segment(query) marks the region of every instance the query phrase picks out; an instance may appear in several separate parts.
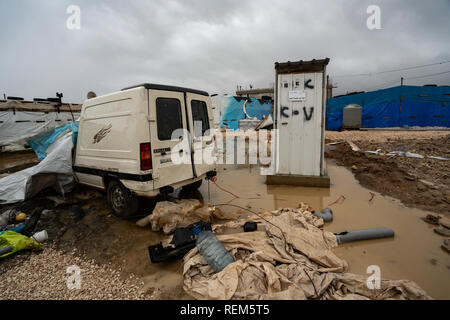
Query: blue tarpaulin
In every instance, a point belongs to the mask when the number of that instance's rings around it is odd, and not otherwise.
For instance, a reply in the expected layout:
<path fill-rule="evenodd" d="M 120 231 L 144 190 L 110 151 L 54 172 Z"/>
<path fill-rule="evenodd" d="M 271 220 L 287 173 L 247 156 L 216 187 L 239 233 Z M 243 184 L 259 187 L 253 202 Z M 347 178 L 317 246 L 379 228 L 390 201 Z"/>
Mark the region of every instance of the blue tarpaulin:
<path fill-rule="evenodd" d="M 398 86 L 391 88 L 368 92 L 337 97 L 328 99 L 326 113 L 328 130 L 340 130 L 342 126 L 343 108 L 349 104 L 359 104 L 362 108 L 362 127 L 367 128 L 379 128 L 409 126 L 418 126 L 422 127 L 429 126 L 450 127 L 450 86 Z"/>
<path fill-rule="evenodd" d="M 34 150 L 39 160 L 42 161 L 47 155 L 47 149 L 62 133 L 67 131 L 71 129 L 73 133 L 72 137 L 73 145 L 76 146 L 77 138 L 78 134 L 78 130 L 79 122 L 71 123 L 65 125 L 43 133 L 38 135 L 28 142 L 29 146 Z"/>
<path fill-rule="evenodd" d="M 220 119 L 220 126 L 230 129 L 235 131 L 239 129 L 238 124 L 239 120 L 246 119 L 245 114 L 243 110 L 244 102 L 249 99 L 245 106 L 247 114 L 251 118 L 257 118 L 258 120 L 262 120 L 266 117 L 271 114 L 271 110 L 273 105 L 271 101 L 262 100 L 254 98 L 247 98 L 235 97 L 229 96 L 231 97 L 225 97 L 224 107 Z"/>

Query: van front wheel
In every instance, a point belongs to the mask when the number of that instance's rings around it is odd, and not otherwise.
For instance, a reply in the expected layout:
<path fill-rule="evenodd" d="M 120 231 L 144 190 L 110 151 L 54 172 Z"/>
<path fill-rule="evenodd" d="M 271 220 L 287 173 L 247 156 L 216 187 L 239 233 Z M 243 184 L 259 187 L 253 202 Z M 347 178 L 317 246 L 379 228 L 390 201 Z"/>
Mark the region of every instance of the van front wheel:
<path fill-rule="evenodd" d="M 133 215 L 137 212 L 139 203 L 137 196 L 133 195 L 130 190 L 117 181 L 112 181 L 108 184 L 107 191 L 107 199 L 109 204 L 113 210 L 113 212 L 117 217 L 121 218 L 125 218 L 129 217 Z"/>

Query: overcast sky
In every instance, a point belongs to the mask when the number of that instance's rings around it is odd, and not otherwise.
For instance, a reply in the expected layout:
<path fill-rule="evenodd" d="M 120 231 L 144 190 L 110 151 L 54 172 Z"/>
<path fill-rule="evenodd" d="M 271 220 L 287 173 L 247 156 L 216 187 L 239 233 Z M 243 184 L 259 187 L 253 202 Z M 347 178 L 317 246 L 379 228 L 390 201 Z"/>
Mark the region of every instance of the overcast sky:
<path fill-rule="evenodd" d="M 62 91 L 66 102 L 83 102 L 88 91 L 93 90 L 100 96 L 134 84 L 150 82 L 185 86 L 205 90 L 211 93 L 233 93 L 237 86 L 269 87 L 274 81 L 274 62 L 328 58 L 332 59 L 327 70 L 337 87 L 334 94 L 380 88 L 399 84 L 401 75 L 407 78 L 449 71 L 450 63 L 419 69 L 361 77 L 338 77 L 344 75 L 375 72 L 450 60 L 450 0 L 419 1 L 341 0 L 318 1 L 212 0 L 190 1 L 130 1 L 0 0 L 0 93 L 27 98 L 54 96 L 56 91 Z M 367 16 L 366 9 L 371 3 L 381 7 L 381 30 L 369 30 L 366 25 Z M 71 31 L 65 26 L 69 15 L 65 11 L 71 3 L 81 8 L 81 29 Z M 450 84 L 450 73 L 431 77 L 405 81 L 406 84 Z"/>

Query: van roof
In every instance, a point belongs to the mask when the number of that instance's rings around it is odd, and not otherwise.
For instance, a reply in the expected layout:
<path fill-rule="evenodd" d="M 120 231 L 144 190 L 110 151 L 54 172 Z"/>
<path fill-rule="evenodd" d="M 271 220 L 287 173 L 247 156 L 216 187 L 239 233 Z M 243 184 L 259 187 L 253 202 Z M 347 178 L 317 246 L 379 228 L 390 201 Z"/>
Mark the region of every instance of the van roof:
<path fill-rule="evenodd" d="M 182 92 L 188 92 L 201 95 L 208 96 L 210 95 L 205 91 L 181 87 L 165 85 L 148 83 L 144 83 L 137 85 L 133 86 L 122 89 L 122 91 L 140 87 L 145 87 L 146 89 L 161 90 L 171 91 Z"/>

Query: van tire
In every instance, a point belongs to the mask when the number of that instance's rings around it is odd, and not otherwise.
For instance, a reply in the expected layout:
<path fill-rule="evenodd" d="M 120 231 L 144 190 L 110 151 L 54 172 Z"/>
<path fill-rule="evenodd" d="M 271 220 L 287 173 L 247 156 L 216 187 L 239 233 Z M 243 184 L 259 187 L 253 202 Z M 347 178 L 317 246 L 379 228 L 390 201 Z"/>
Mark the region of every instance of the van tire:
<path fill-rule="evenodd" d="M 199 180 L 195 182 L 187 185 L 183 186 L 183 189 L 190 191 L 195 191 L 199 189 L 202 184 L 202 180 Z"/>
<path fill-rule="evenodd" d="M 135 195 L 121 183 L 115 180 L 113 180 L 108 183 L 107 190 L 107 200 L 109 204 L 113 210 L 114 215 L 120 218 L 127 218 L 134 215 L 138 211 L 139 205 L 139 198 Z"/>

